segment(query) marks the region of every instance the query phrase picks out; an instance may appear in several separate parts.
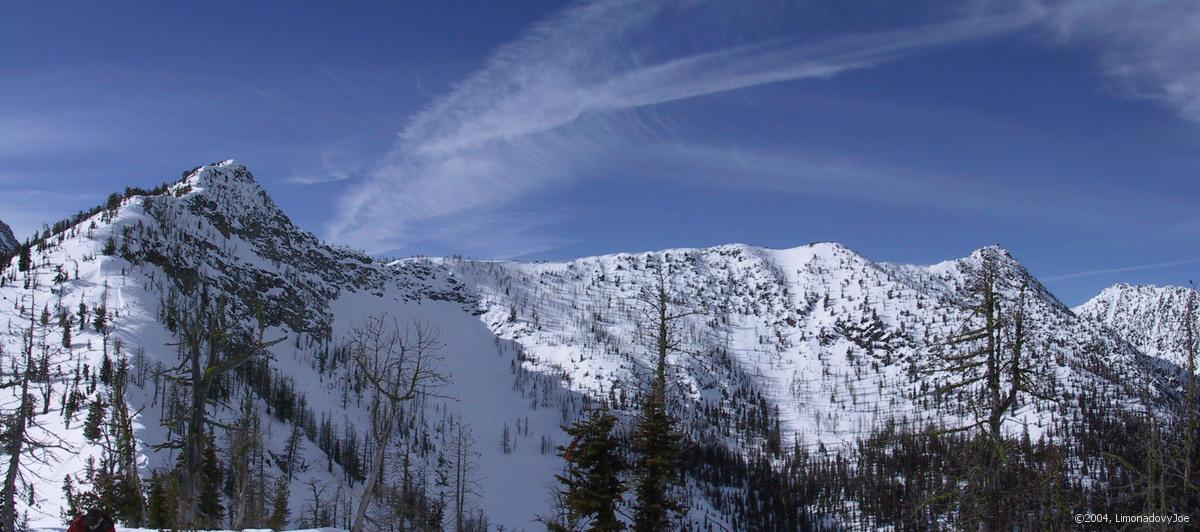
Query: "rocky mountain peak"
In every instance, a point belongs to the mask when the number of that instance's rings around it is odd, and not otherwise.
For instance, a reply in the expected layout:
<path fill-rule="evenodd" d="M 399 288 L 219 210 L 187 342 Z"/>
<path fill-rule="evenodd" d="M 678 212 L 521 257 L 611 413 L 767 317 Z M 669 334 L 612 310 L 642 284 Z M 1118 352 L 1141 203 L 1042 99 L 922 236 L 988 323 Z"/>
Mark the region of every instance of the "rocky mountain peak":
<path fill-rule="evenodd" d="M 361 253 L 329 245 L 295 225 L 260 186 L 248 168 L 232 159 L 184 171 L 183 178 L 160 193 L 142 196 L 112 213 L 113 244 L 123 258 L 134 264 L 150 263 L 167 271 L 185 295 L 202 286 L 237 297 L 232 310 L 248 317 L 259 311 L 270 324 L 287 324 L 292 330 L 326 336 L 330 330 L 328 304 L 345 292 L 369 292 L 377 295 L 394 288 L 399 297 L 410 299 L 422 298 L 466 301 L 460 288 L 445 282 L 445 270 L 416 264 L 396 270 L 386 268 Z"/>
<path fill-rule="evenodd" d="M 252 241 L 265 232 L 272 232 L 268 228 L 289 231 L 294 230 L 292 222 L 274 202 L 258 183 L 248 168 L 232 159 L 198 167 L 184 174 L 184 178 L 170 188 L 170 194 L 185 199 L 194 214 L 206 216 L 223 235 L 228 237 L 233 233 Z"/>
<path fill-rule="evenodd" d="M 246 166 L 233 159 L 229 159 L 196 167 L 191 170 L 184 172 L 183 177 L 179 183 L 194 186 L 201 186 L 215 184 L 223 184 L 233 180 L 257 184 L 255 179 Z"/>
<path fill-rule="evenodd" d="M 7 255 L 12 253 L 16 249 L 19 244 L 10 227 L 2 221 L 0 221 L 0 255 Z"/>

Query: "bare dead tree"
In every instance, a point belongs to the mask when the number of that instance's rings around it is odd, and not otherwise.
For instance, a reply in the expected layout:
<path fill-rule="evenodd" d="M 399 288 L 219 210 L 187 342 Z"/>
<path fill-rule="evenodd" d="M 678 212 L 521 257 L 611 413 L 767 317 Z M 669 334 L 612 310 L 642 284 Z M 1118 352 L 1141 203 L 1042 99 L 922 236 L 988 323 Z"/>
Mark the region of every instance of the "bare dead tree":
<path fill-rule="evenodd" d="M 475 442 L 471 428 L 463 422 L 459 415 L 453 423 L 451 428 L 453 436 L 452 444 L 454 475 L 453 481 L 454 495 L 453 499 L 455 522 L 455 531 L 460 532 L 466 532 L 472 529 L 470 518 L 467 514 L 467 501 L 469 496 L 476 495 L 476 482 L 473 476 L 477 467 L 477 453 L 472 449 Z"/>
<path fill-rule="evenodd" d="M 439 339 L 439 331 L 426 323 L 415 321 L 408 327 L 401 327 L 398 320 L 381 315 L 370 317 L 353 331 L 350 338 L 350 352 L 356 366 L 357 376 L 365 380 L 372 392 L 369 410 L 372 440 L 375 444 L 366 481 L 355 512 L 351 528 L 355 532 L 365 531 L 368 508 L 378 491 L 385 469 L 389 445 L 398 426 L 401 409 L 405 403 L 422 396 L 435 395 L 435 389 L 447 383 L 447 377 L 440 372 L 438 366 L 441 358 L 435 354 L 442 345 Z"/>
<path fill-rule="evenodd" d="M 1166 473 L 1174 479 L 1171 490 L 1173 500 L 1171 511 L 1180 514 L 1195 514 L 1200 507 L 1200 441 L 1200 384 L 1196 373 L 1200 348 L 1195 324 L 1198 311 L 1198 296 L 1195 285 L 1191 284 L 1182 314 L 1183 339 L 1179 350 L 1183 353 L 1185 377 L 1183 402 L 1168 442 L 1169 448 L 1164 455 Z"/>
<path fill-rule="evenodd" d="M 1012 309 L 1003 308 L 1008 303 L 998 289 L 1002 282 L 996 256 L 986 252 L 977 271 L 971 273 L 970 287 L 977 297 L 960 332 L 935 347 L 936 360 L 933 372 L 948 379 L 931 392 L 940 400 L 952 395 L 962 397 L 974 416 L 974 421 L 933 432 L 940 434 L 981 430 L 980 450 L 967 457 L 966 487 L 960 495 L 960 518 L 977 519 L 982 530 L 1003 527 L 1002 496 L 1016 496 L 1005 492 L 1000 472 L 1008 458 L 1003 426 L 1014 414 L 1025 397 L 1049 401 L 1056 401 L 1046 383 L 1051 381 L 1046 369 L 1037 367 L 1031 356 L 1026 318 L 1028 285 L 1023 282 L 1017 290 L 1016 300 L 1011 302 Z"/>
<path fill-rule="evenodd" d="M 311 517 L 309 522 L 305 523 L 302 517 L 301 522 L 302 526 L 307 525 L 314 527 L 328 526 L 330 524 L 326 518 L 322 509 L 324 505 L 322 502 L 325 499 L 324 494 L 328 487 L 316 479 L 310 479 L 304 482 L 308 487 L 312 495 L 311 500 Z M 303 514 L 303 507 L 301 511 Z"/>
<path fill-rule="evenodd" d="M 1198 386 L 1197 367 L 1200 348 L 1197 344 L 1196 317 L 1198 310 L 1198 298 L 1196 288 L 1192 283 L 1185 312 L 1185 348 L 1187 377 L 1186 416 L 1184 449 L 1186 448 L 1184 480 L 1184 492 L 1185 500 L 1193 508 L 1197 508 L 1200 501 L 1197 486 L 1197 466 L 1200 466 L 1200 417 L 1200 386 Z"/>
<path fill-rule="evenodd" d="M 256 337 L 240 343 L 231 328 L 227 311 L 227 299 L 220 297 L 214 310 L 207 307 L 207 294 L 202 294 L 200 303 L 195 310 L 182 318 L 179 328 L 181 339 L 180 343 L 185 357 L 172 379 L 190 387 L 191 405 L 185 421 L 186 431 L 181 442 L 176 442 L 172 445 L 182 448 L 183 466 L 179 476 L 179 524 L 194 528 L 198 501 L 197 488 L 203 462 L 203 452 L 207 443 L 206 426 L 210 421 L 207 416 L 207 407 L 212 386 L 223 376 L 248 362 L 285 338 L 264 341 L 265 325 L 260 321 Z"/>
<path fill-rule="evenodd" d="M 49 465 L 56 450 L 72 451 L 65 441 L 40 425 L 35 412 L 37 399 L 30 389 L 39 372 L 35 358 L 36 332 L 39 322 L 36 316 L 36 299 L 37 279 L 35 270 L 31 270 L 27 275 L 26 285 L 30 287 L 28 305 L 14 302 L 17 306 L 18 314 L 28 317 L 28 328 L 20 331 L 21 341 L 20 365 L 16 367 L 11 379 L 0 384 L 0 388 L 16 388 L 16 404 L 12 410 L 4 413 L 3 445 L 7 460 L 3 486 L 0 492 L 0 530 L 15 530 L 18 514 L 16 505 L 18 494 L 28 493 L 31 487 L 26 475 L 38 476 L 30 467 L 30 462 Z"/>
<path fill-rule="evenodd" d="M 681 437 L 674 429 L 675 422 L 668 406 L 668 394 L 666 372 L 668 355 L 683 351 L 684 341 L 677 322 L 698 312 L 691 310 L 680 310 L 681 306 L 670 295 L 667 281 L 669 264 L 663 259 L 655 269 L 655 285 L 643 289 L 640 298 L 644 306 L 644 340 L 656 357 L 655 373 L 633 436 L 633 446 L 638 456 L 634 464 L 634 481 L 635 503 L 634 528 L 638 530 L 664 530 L 669 528 L 670 515 L 681 510 L 680 504 L 670 494 L 671 487 L 677 480 L 677 463 L 681 450 Z"/>

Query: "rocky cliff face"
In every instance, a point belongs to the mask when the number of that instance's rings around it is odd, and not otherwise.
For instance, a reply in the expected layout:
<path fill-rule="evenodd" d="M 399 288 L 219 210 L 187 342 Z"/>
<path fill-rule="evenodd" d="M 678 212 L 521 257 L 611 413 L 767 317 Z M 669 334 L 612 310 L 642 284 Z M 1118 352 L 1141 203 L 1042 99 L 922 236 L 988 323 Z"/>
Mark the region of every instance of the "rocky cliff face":
<path fill-rule="evenodd" d="M 13 254 L 19 244 L 14 235 L 10 227 L 2 221 L 0 221 L 0 256 L 5 256 Z"/>
<path fill-rule="evenodd" d="M 149 263 L 163 268 L 185 293 L 201 286 L 233 296 L 243 313 L 261 312 L 269 323 L 285 325 L 293 330 L 327 338 L 331 331 L 329 303 L 348 291 L 368 292 L 379 296 L 392 287 L 401 291 L 410 301 L 422 298 L 467 302 L 467 295 L 441 269 L 415 264 L 402 268 L 386 268 L 361 253 L 325 244 L 310 233 L 297 229 L 256 182 L 248 169 L 232 160 L 194 169 L 162 195 L 143 197 L 132 206 L 146 219 L 120 225 L 115 243 L 121 256 L 134 263 Z"/>

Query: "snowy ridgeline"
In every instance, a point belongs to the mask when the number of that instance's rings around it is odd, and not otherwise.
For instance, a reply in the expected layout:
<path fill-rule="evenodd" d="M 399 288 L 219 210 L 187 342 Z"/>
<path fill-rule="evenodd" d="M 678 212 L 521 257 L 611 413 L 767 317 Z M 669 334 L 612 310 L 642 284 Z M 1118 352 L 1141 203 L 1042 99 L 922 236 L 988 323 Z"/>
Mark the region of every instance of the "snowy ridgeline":
<path fill-rule="evenodd" d="M 1008 253 L 995 247 L 930 267 L 875 263 L 835 243 L 771 250 L 738 245 L 597 257 L 553 264 L 417 258 L 384 265 L 350 250 L 331 247 L 293 226 L 242 166 L 229 161 L 194 170 L 159 193 L 129 194 L 39 240 L 24 272 L 13 257 L 0 288 L 1 368 L 16 367 L 31 336 L 43 376 L 34 383 L 36 435 L 61 447 L 28 464 L 28 496 L 20 505 L 33 526 L 61 527 L 68 502 L 65 479 L 75 495 L 91 490 L 89 471 L 106 469 L 104 450 L 121 438 L 104 420 L 130 413 L 138 477 L 146 486 L 176 464 L 186 390 L 173 373 L 181 360 L 180 320 L 202 300 L 227 296 L 235 330 L 251 333 L 260 318 L 267 323 L 264 339 L 284 339 L 219 384 L 209 399 L 225 523 L 282 513 L 282 526 L 348 525 L 362 492 L 374 451 L 386 443 L 384 479 L 389 491 L 369 513 L 380 522 L 464 523 L 479 528 L 540 529 L 562 461 L 554 450 L 566 442 L 562 428 L 599 399 L 608 401 L 622 420 L 617 432 L 626 439 L 654 364 L 641 329 L 646 322 L 640 295 L 663 267 L 674 306 L 692 315 L 681 321 L 682 349 L 669 358 L 678 429 L 713 452 L 783 464 L 796 453 L 848 449 L 890 423 L 955 425 L 973 416 L 956 400 L 937 400 L 928 392 L 953 378 L 930 371 L 937 345 L 969 320 L 967 279 L 986 255 L 996 258 L 1010 299 L 1019 285 L 1028 285 L 1029 328 L 1049 390 L 1063 398 L 1089 397 L 1122 405 L 1160 393 L 1145 353 L 1173 362 L 1171 349 L 1149 350 L 1127 323 L 1112 323 L 1113 312 L 1072 312 L 1056 300 Z M 438 333 L 438 371 L 446 383 L 403 407 L 399 427 L 385 443 L 372 440 L 370 381 L 350 357 L 349 342 L 370 318 L 384 316 L 404 335 L 422 324 Z M 700 530 L 730 528 L 747 512 L 744 487 L 689 477 L 684 493 L 686 519 Z M 1076 413 L 1077 401 L 1024 401 L 1005 429 L 1035 437 Z M 128 365 L 124 397 L 114 397 L 113 370 Z M 20 395 L 0 390 L 0 408 L 11 409 Z"/>
<path fill-rule="evenodd" d="M 1194 292 L 1190 288 L 1175 286 L 1133 286 L 1125 284 L 1117 284 L 1104 290 L 1092 299 L 1074 309 L 1075 313 L 1084 318 L 1110 327 L 1145 354 L 1163 359 L 1182 366 L 1186 364 L 1184 357 L 1187 333 L 1183 325 L 1189 304 L 1188 299 Z M 1191 320 L 1200 320 L 1200 306 L 1192 305 Z"/>
<path fill-rule="evenodd" d="M 739 245 L 586 258 L 564 263 L 527 263 L 438 259 L 480 294 L 482 317 L 497 335 L 523 345 L 533 367 L 562 374 L 572 388 L 591 394 L 623 397 L 649 365 L 638 328 L 645 320 L 637 293 L 655 282 L 654 271 L 662 264 L 671 272 L 667 281 L 681 308 L 698 311 L 685 324 L 686 347 L 673 356 L 674 379 L 697 410 L 694 437 L 723 439 L 733 449 L 751 449 L 769 445 L 815 449 L 850 445 L 894 419 L 952 425 L 971 416 L 953 403 L 936 403 L 927 392 L 953 378 L 932 373 L 934 345 L 960 331 L 969 318 L 965 280 L 986 254 L 995 254 L 1010 288 L 1029 282 L 1029 327 L 1052 387 L 1062 394 L 1086 390 L 1113 397 L 1129 397 L 1127 390 L 1147 383 L 1138 353 L 1097 323 L 1077 317 L 1050 294 L 1003 249 L 986 248 L 962 259 L 925 267 L 875 263 L 839 245 L 822 243 L 786 250 L 771 250 Z M 1035 439 L 1062 412 L 1059 406 L 1030 401 L 1010 421 L 1013 432 L 1028 430 Z M 779 430 L 738 431 L 739 418 L 766 403 L 768 423 Z"/>

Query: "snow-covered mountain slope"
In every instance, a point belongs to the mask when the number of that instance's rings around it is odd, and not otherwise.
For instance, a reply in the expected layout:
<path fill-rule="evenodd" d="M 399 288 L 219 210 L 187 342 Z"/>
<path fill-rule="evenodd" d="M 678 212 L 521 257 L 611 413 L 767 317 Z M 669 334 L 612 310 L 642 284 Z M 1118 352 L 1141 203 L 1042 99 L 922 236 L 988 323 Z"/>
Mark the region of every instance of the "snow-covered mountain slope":
<path fill-rule="evenodd" d="M 1150 366 L 1145 357 L 1107 330 L 1075 316 L 1035 280 L 1009 253 L 996 247 L 981 249 L 965 258 L 925 267 L 876 263 L 838 244 L 820 243 L 778 251 L 738 245 L 585 258 L 563 263 L 536 263 L 442 260 L 478 294 L 482 317 L 496 334 L 524 346 L 530 368 L 562 374 L 574 389 L 588 394 L 634 395 L 645 380 L 652 360 L 637 339 L 644 320 L 638 292 L 656 283 L 655 268 L 665 264 L 669 289 L 683 309 L 697 312 L 683 326 L 687 348 L 670 359 L 678 392 L 691 407 L 688 428 L 696 438 L 717 438 L 736 449 L 789 448 L 796 442 L 814 447 L 849 445 L 890 419 L 923 420 L 951 423 L 968 415 L 955 406 L 935 404 L 928 392 L 950 377 L 931 372 L 934 344 L 956 333 L 968 317 L 966 280 L 987 253 L 995 257 L 1011 298 L 1022 283 L 1028 284 L 1028 327 L 1033 335 L 1034 359 L 1046 366 L 1047 386 L 1061 399 L 1092 393 L 1121 398 L 1150 382 Z M 1023 407 L 1010 429 L 1028 428 L 1035 435 L 1072 403 L 1065 399 L 1057 405 L 1031 401 Z M 781 442 L 771 442 L 771 425 L 778 424 Z M 708 412 L 732 413 L 713 417 Z"/>
<path fill-rule="evenodd" d="M 48 400 L 39 399 L 37 437 L 63 444 L 40 463 L 29 463 L 30 498 L 21 505 L 34 525 L 53 526 L 62 522 L 64 476 L 71 475 L 78 492 L 88 488 L 84 473 L 88 459 L 100 460 L 101 448 L 84 436 L 83 425 L 92 399 L 107 401 L 106 387 L 93 384 L 104 359 L 129 361 L 132 384 L 124 399 L 134 413 L 140 469 L 144 479 L 175 464 L 176 450 L 158 447 L 179 435 L 165 423 L 184 395 L 177 384 L 160 376 L 178 365 L 177 320 L 201 298 L 225 298 L 236 329 L 248 334 L 260 318 L 267 324 L 266 338 L 287 338 L 223 384 L 212 412 L 217 423 L 257 425 L 261 435 L 270 479 L 284 475 L 278 457 L 284 456 L 294 427 L 300 437 L 290 488 L 291 521 L 297 524 L 316 511 L 335 511 L 340 525 L 361 491 L 365 459 L 380 442 L 370 441 L 364 380 L 342 347 L 368 317 L 386 315 L 406 331 L 419 322 L 440 332 L 439 370 L 448 380 L 433 398 L 409 404 L 403 428 L 388 445 L 410 449 L 404 471 L 389 470 L 388 476 L 426 485 L 430 494 L 450 488 L 434 485 L 454 463 L 449 454 L 459 431 L 473 436 L 474 443 L 464 455 L 470 461 L 467 512 L 511 529 L 528 529 L 546 505 L 547 489 L 559 464 L 552 448 L 563 441 L 560 424 L 579 407 L 579 396 L 564 392 L 552 378 L 523 372 L 516 363 L 517 346 L 499 340 L 470 312 L 474 300 L 444 268 L 420 262 L 388 268 L 356 252 L 329 246 L 293 226 L 241 165 L 226 161 L 188 171 L 183 179 L 160 190 L 110 199 L 109 204 L 35 245 L 32 271 L 20 272 L 15 258 L 4 271 L 0 340 L 8 368 L 32 326 L 53 375 L 42 384 Z M 97 329 L 93 321 L 99 308 L 105 308 L 109 326 Z M 228 448 L 225 430 L 213 427 L 219 447 Z M 5 389 L 0 407 L 11 408 L 17 398 Z M 85 405 L 72 413 L 64 407 L 69 396 Z M 59 338 L 63 322 L 72 334 L 65 344 Z M 500 437 L 507 432 L 512 442 L 502 450 Z M 44 324 L 38 320 L 43 308 L 51 318 Z"/>
<path fill-rule="evenodd" d="M 64 444 L 30 467 L 30 496 L 20 504 L 35 525 L 60 525 L 64 477 L 70 475 L 79 491 L 89 487 L 80 472 L 104 453 L 83 434 L 89 403 L 126 404 L 135 415 L 139 472 L 145 481 L 176 464 L 177 417 L 187 390 L 169 377 L 180 362 L 179 323 L 204 302 L 226 301 L 234 337 L 250 337 L 261 321 L 266 339 L 287 338 L 219 384 L 212 400 L 213 434 L 225 472 L 230 514 L 252 511 L 231 503 L 257 477 L 260 505 L 275 496 L 274 482 L 285 477 L 292 526 L 345 525 L 362 491 L 368 459 L 382 442 L 390 449 L 386 479 L 397 490 L 372 508 L 378 519 L 395 524 L 419 497 L 446 498 L 458 463 L 464 463 L 465 515 L 513 530 L 543 528 L 533 520 L 550 508 L 548 491 L 562 463 L 553 450 L 565 440 L 561 427 L 596 399 L 607 399 L 621 419 L 618 437 L 626 443 L 653 365 L 641 292 L 656 287 L 659 268 L 679 319 L 682 349 L 669 357 L 673 410 L 692 451 L 714 469 L 716 458 L 783 464 L 796 449 L 845 449 L 891 421 L 963 425 L 975 415 L 954 398 L 937 399 L 930 392 L 957 376 L 936 372 L 938 347 L 969 320 L 970 280 L 986 260 L 995 263 L 1006 303 L 1025 285 L 1031 360 L 1052 400 L 1026 400 L 1006 428 L 1038 436 L 1088 401 L 1135 402 L 1169 392 L 1158 375 L 1165 368 L 1108 327 L 1069 311 L 1007 252 L 993 246 L 931 267 L 876 263 L 838 244 L 822 243 L 782 250 L 736 245 L 583 258 L 561 264 L 414 258 L 383 265 L 356 251 L 335 247 L 296 227 L 239 163 L 226 161 L 186 171 L 181 179 L 153 190 L 130 190 L 94 210 L 52 226 L 52 234 L 33 243 L 32 269 L 23 272 L 14 257 L 0 273 L 0 367 L 21 366 L 20 354 L 33 345 L 47 376 L 37 382 L 36 435 Z M 405 405 L 402 427 L 387 443 L 370 438 L 371 379 L 354 362 L 347 345 L 370 317 L 383 316 L 403 333 L 423 324 L 440 332 L 439 370 L 448 380 L 430 396 Z M 750 488 L 745 473 L 728 465 L 705 479 L 693 470 L 685 480 L 687 515 L 697 529 L 726 528 L 755 510 L 737 495 Z M 95 382 L 105 360 L 130 363 L 131 386 L 122 399 Z M 246 472 L 234 450 L 252 433 L 262 441 L 258 477 Z M 11 411 L 19 394 L 0 389 L 0 408 Z M 454 514 L 444 506 L 439 523 L 450 527 Z M 101 307 L 108 321 L 98 326 L 95 317 Z"/>
<path fill-rule="evenodd" d="M 7 256 L 12 254 L 16 249 L 19 244 L 10 227 L 1 220 L 0 221 L 0 256 Z"/>
<path fill-rule="evenodd" d="M 1095 297 L 1074 309 L 1077 315 L 1110 328 L 1144 353 L 1181 366 L 1185 366 L 1186 340 L 1186 316 L 1190 298 L 1195 296 L 1195 289 L 1178 286 L 1136 286 L 1125 284 L 1117 284 L 1104 290 Z M 1200 310 L 1193 306 L 1191 319 L 1193 324 L 1200 323 Z M 1200 331 L 1193 331 L 1193 341 L 1200 341 Z"/>

